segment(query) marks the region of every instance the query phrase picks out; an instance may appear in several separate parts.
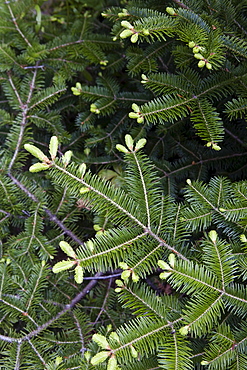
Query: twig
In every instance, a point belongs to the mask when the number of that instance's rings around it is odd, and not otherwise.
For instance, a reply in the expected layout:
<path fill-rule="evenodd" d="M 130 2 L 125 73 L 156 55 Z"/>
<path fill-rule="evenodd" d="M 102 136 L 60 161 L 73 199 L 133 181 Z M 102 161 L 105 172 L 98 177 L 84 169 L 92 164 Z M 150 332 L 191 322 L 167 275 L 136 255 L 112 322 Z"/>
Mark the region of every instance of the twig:
<path fill-rule="evenodd" d="M 97 283 L 99 281 L 96 279 L 102 275 L 101 271 L 100 273 L 96 273 L 94 279 L 89 282 L 84 289 L 73 298 L 70 304 L 65 305 L 63 309 L 54 317 L 45 323 L 29 333 L 21 338 L 16 338 L 10 337 L 3 335 L 0 334 L 0 340 L 11 343 L 18 343 L 20 347 L 22 342 L 28 341 L 30 344 L 30 339 L 35 336 L 37 336 L 40 332 L 44 330 L 57 320 L 63 315 L 74 308 L 74 306 L 92 290 Z"/>

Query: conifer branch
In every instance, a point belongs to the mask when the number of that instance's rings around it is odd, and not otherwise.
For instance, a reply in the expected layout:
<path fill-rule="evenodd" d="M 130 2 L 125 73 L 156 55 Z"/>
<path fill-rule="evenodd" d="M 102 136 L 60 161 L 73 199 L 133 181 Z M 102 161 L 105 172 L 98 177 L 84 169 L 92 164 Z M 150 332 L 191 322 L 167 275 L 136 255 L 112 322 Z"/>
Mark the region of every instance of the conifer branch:
<path fill-rule="evenodd" d="M 14 15 L 10 5 L 10 1 L 5 1 L 5 5 L 6 4 L 8 9 L 11 16 L 12 21 L 17 31 L 29 47 L 32 47 L 32 45 L 28 40 L 21 30 L 20 29 L 16 20 L 16 17 Z"/>

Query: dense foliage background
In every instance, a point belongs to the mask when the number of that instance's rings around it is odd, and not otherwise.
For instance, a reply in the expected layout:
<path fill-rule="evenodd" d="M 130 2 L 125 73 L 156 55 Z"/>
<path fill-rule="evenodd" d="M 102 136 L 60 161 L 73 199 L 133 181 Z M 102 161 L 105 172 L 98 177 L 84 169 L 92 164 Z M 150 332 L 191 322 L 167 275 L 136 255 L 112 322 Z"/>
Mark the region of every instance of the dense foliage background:
<path fill-rule="evenodd" d="M 88 369 L 126 370 L 182 369 L 247 369 L 247 358 L 246 230 L 247 208 L 246 176 L 247 48 L 247 1 L 221 0 L 156 1 L 74 0 L 58 1 L 0 0 L 0 126 L 0 365 L 2 369 L 43 369 L 47 370 Z"/>

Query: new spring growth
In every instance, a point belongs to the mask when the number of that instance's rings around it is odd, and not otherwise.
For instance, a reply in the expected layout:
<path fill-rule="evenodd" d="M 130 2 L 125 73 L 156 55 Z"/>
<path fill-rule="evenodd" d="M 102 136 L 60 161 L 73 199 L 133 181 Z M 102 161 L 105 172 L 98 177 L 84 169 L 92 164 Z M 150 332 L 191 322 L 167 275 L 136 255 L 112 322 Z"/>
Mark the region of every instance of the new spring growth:
<path fill-rule="evenodd" d="M 75 274 L 74 278 L 77 283 L 80 284 L 83 282 L 83 271 L 82 266 L 80 266 L 77 260 L 77 256 L 72 247 L 66 241 L 62 241 L 58 244 L 62 250 L 68 257 L 73 258 L 73 260 L 69 260 L 65 261 L 65 260 L 59 262 L 54 265 L 52 269 L 54 273 L 58 273 L 69 269 L 75 265 L 77 265 L 75 268 Z"/>
<path fill-rule="evenodd" d="M 92 365 L 94 366 L 99 364 L 103 362 L 110 356 L 111 352 L 109 351 L 102 351 L 96 354 L 96 355 L 92 357 L 91 362 Z"/>
<path fill-rule="evenodd" d="M 62 240 L 59 244 L 60 247 L 65 254 L 69 257 L 76 259 L 77 257 L 72 247 L 67 242 L 63 241 Z"/>
<path fill-rule="evenodd" d="M 133 346 L 132 344 L 130 347 L 131 354 L 133 358 L 137 358 L 138 357 L 138 353 L 134 347 Z"/>
<path fill-rule="evenodd" d="M 49 150 L 51 157 L 52 161 L 53 160 L 56 158 L 58 147 L 58 140 L 56 136 L 52 136 L 50 140 L 49 146 Z"/>
<path fill-rule="evenodd" d="M 189 47 L 192 48 L 193 54 L 194 52 L 194 57 L 197 59 L 199 59 L 198 66 L 199 68 L 203 68 L 205 65 L 208 70 L 212 69 L 212 64 L 200 53 L 204 53 L 206 51 L 205 47 L 204 47 L 197 45 L 196 44 L 194 41 L 190 41 L 188 44 Z"/>
<path fill-rule="evenodd" d="M 187 325 L 185 326 L 180 328 L 179 330 L 180 334 L 184 336 L 188 334 L 189 330 L 190 330 L 189 325 Z"/>
<path fill-rule="evenodd" d="M 129 37 L 129 36 L 133 35 L 134 29 L 134 27 L 127 21 L 122 21 L 121 24 L 122 27 L 126 28 L 125 30 L 120 33 L 120 38 L 124 39 L 125 38 Z"/>
<path fill-rule="evenodd" d="M 146 139 L 145 138 L 139 139 L 134 148 L 134 142 L 132 137 L 130 137 L 132 136 L 128 134 L 126 135 L 125 136 L 125 142 L 128 149 L 124 146 L 120 144 L 117 144 L 115 148 L 121 152 L 125 153 L 136 152 L 140 149 L 144 147 L 146 143 Z"/>
<path fill-rule="evenodd" d="M 130 39 L 132 43 L 136 43 L 138 40 L 138 32 L 136 32 L 133 25 L 132 25 L 127 21 L 122 21 L 121 24 L 122 27 L 127 28 L 120 33 L 120 38 L 122 38 L 123 39 L 131 36 L 131 39 Z M 149 31 L 147 30 L 143 30 L 143 34 L 144 32 L 144 31 L 149 34 Z"/>
<path fill-rule="evenodd" d="M 132 281 L 134 282 L 138 282 L 139 280 L 139 276 L 130 268 L 129 267 L 125 262 L 120 262 L 118 266 L 124 270 L 121 275 L 121 279 L 125 280 L 124 281 L 128 280 L 130 276 L 132 277 Z"/>
<path fill-rule="evenodd" d="M 124 9 L 123 7 L 122 12 L 118 13 L 118 17 L 122 18 L 121 17 L 129 16 L 129 14 L 127 10 L 128 9 Z"/>
<path fill-rule="evenodd" d="M 50 162 L 48 158 L 40 149 L 33 145 L 29 144 L 25 144 L 24 147 L 28 152 L 38 159 L 43 162 L 49 163 Z"/>
<path fill-rule="evenodd" d="M 144 74 L 142 74 L 141 77 L 142 78 L 141 83 L 144 84 L 148 82 L 148 79 L 146 75 Z"/>
<path fill-rule="evenodd" d="M 124 286 L 124 284 L 122 280 L 117 279 L 115 282 L 117 286 L 117 289 L 116 287 L 115 292 L 119 293 L 120 292 L 123 290 Z"/>
<path fill-rule="evenodd" d="M 105 336 L 104 336 L 100 334 L 94 334 L 92 338 L 92 340 L 98 344 L 98 346 L 104 349 L 107 349 L 107 351 L 102 351 L 96 354 L 91 360 L 91 364 L 95 366 L 103 362 L 110 356 L 110 358 L 107 365 L 107 370 L 116 370 L 117 368 L 117 361 L 114 354 L 112 354 L 110 346 Z"/>
<path fill-rule="evenodd" d="M 36 146 L 29 144 L 25 144 L 24 147 L 28 152 L 41 161 L 43 162 L 41 163 L 36 163 L 31 166 L 30 165 L 29 171 L 35 173 L 33 172 L 38 172 L 49 169 L 52 164 L 51 160 L 38 148 Z M 51 140 L 49 147 L 53 157 L 52 160 L 55 159 L 54 154 L 56 155 L 57 149 L 57 145 L 58 145 L 56 137 L 52 137 Z"/>
<path fill-rule="evenodd" d="M 221 147 L 215 143 L 211 142 L 209 142 L 205 145 L 208 147 L 212 147 L 212 149 L 217 151 L 221 150 Z"/>
<path fill-rule="evenodd" d="M 167 277 L 171 275 L 172 271 L 171 272 L 171 267 L 173 268 L 175 264 L 175 256 L 174 254 L 170 254 L 168 258 L 170 265 L 164 261 L 163 260 L 159 260 L 158 262 L 158 266 L 162 269 L 168 271 L 162 272 L 159 276 L 160 278 L 165 280 Z"/>
<path fill-rule="evenodd" d="M 241 234 L 240 237 L 241 242 L 246 243 L 247 241 L 247 239 L 245 235 L 243 234 Z"/>
<path fill-rule="evenodd" d="M 73 154 L 72 151 L 69 150 L 68 152 L 67 150 L 61 158 L 62 162 L 64 166 L 64 167 L 68 167 L 67 166 L 70 162 L 72 155 Z"/>
<path fill-rule="evenodd" d="M 94 334 L 92 338 L 92 340 L 98 344 L 101 348 L 106 349 L 110 349 L 109 343 L 108 342 L 105 336 L 104 336 L 100 334 Z"/>
<path fill-rule="evenodd" d="M 101 113 L 100 112 L 100 111 L 95 104 L 91 104 L 90 109 L 91 112 L 97 114 Z"/>
<path fill-rule="evenodd" d="M 215 230 L 211 230 L 208 235 L 209 235 L 209 237 L 214 244 L 216 243 L 217 237 L 217 232 Z"/>
<path fill-rule="evenodd" d="M 133 144 L 134 142 L 132 137 L 130 137 L 132 136 L 128 134 L 126 135 L 125 136 L 125 141 L 126 145 L 130 151 L 133 151 Z"/>
<path fill-rule="evenodd" d="M 115 331 L 112 331 L 109 336 L 109 338 L 113 340 L 114 341 L 118 341 L 116 342 L 120 343 L 120 339 L 118 335 Z"/>
<path fill-rule="evenodd" d="M 81 180 L 84 176 L 86 171 L 86 165 L 87 164 L 83 163 L 79 166 L 78 170 Z"/>
<path fill-rule="evenodd" d="M 133 103 L 132 106 L 133 112 L 130 112 L 129 114 L 129 118 L 137 119 L 138 124 L 139 123 L 141 123 L 145 120 L 144 119 L 141 113 L 140 108 L 136 103 Z"/>
<path fill-rule="evenodd" d="M 127 263 L 123 262 L 119 262 L 119 266 L 122 270 L 123 268 L 123 271 L 121 275 L 121 279 L 126 280 L 128 280 L 129 276 L 130 278 L 131 272 L 129 266 L 128 267 Z"/>
<path fill-rule="evenodd" d="M 81 95 L 82 90 L 82 86 L 81 83 L 77 82 L 75 87 L 71 87 L 71 89 L 74 95 Z"/>
<path fill-rule="evenodd" d="M 107 370 L 116 370 L 120 368 L 117 365 L 117 361 L 115 355 L 112 355 L 109 360 L 107 366 Z"/>
<path fill-rule="evenodd" d="M 175 8 L 169 7 L 167 7 L 166 10 L 166 12 L 170 15 L 175 16 L 173 15 L 177 15 L 174 9 Z"/>

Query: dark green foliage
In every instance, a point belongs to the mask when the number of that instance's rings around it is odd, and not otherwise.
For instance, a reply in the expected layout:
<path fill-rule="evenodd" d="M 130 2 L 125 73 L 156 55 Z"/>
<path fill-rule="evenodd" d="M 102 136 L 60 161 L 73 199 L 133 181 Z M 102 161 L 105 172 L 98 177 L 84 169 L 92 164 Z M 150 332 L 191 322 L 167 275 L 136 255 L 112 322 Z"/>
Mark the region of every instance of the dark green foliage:
<path fill-rule="evenodd" d="M 152 370 L 156 369 L 177 370 L 201 369 L 220 370 L 246 370 L 247 352 L 247 296 L 246 292 L 247 250 L 246 222 L 247 218 L 246 166 L 247 56 L 247 2 L 232 0 L 188 1 L 128 0 L 121 2 L 113 0 L 21 1 L 1 1 L 0 6 L 0 127 L 0 368 L 7 370 L 94 370 Z"/>

